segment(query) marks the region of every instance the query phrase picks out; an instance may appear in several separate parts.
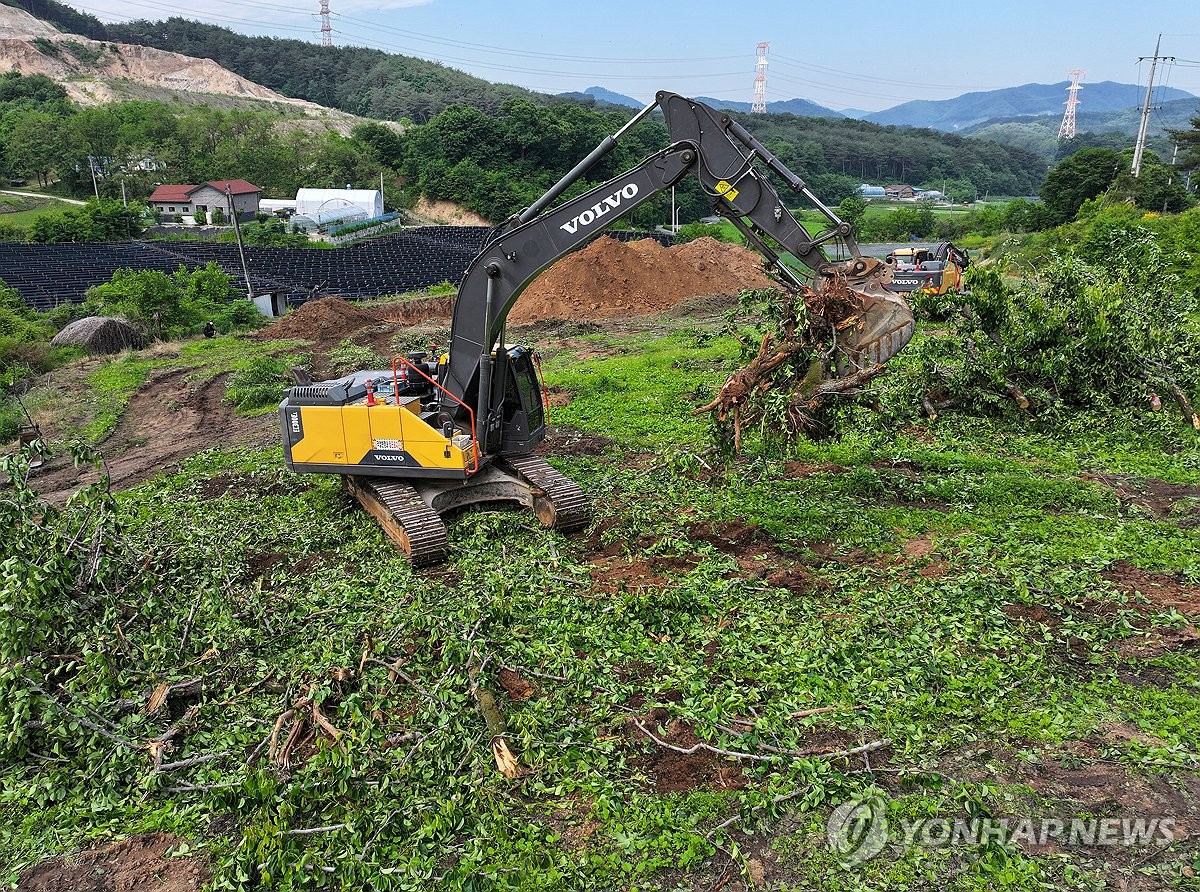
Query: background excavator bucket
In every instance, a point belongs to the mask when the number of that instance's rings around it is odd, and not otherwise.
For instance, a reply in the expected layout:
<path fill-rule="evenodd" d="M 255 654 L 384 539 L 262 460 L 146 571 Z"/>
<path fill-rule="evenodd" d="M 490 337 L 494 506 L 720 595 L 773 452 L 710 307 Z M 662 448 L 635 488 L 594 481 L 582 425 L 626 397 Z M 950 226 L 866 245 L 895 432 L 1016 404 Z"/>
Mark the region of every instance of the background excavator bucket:
<path fill-rule="evenodd" d="M 851 264 L 834 266 L 824 273 L 818 289 L 805 297 L 808 310 L 832 328 L 838 347 L 838 353 L 834 366 L 840 375 L 885 363 L 902 349 L 912 337 L 915 327 L 914 314 L 902 295 L 886 290 L 892 271 L 888 265 L 874 259 L 860 258 Z"/>

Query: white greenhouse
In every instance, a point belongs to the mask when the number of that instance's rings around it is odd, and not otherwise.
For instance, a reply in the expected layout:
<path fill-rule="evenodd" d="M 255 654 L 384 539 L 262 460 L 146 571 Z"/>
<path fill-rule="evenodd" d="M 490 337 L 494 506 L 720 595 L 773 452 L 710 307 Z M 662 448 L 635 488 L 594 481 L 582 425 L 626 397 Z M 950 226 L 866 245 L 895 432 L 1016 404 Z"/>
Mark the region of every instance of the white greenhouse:
<path fill-rule="evenodd" d="M 313 222 L 318 226 L 376 218 L 383 215 L 383 199 L 380 190 L 324 189 L 300 188 L 297 193 L 295 207 L 297 216 Z"/>

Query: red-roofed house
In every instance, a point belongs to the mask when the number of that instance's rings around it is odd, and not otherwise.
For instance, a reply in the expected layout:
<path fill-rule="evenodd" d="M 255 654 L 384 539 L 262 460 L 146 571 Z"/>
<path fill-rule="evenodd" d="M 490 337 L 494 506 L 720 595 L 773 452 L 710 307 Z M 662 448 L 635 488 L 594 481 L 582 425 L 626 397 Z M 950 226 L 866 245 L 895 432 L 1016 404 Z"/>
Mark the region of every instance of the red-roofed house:
<path fill-rule="evenodd" d="M 148 199 L 150 206 L 168 215 L 189 215 L 196 211 L 202 211 L 211 221 L 213 209 L 220 208 L 228 219 L 235 211 L 240 220 L 257 214 L 261 189 L 244 180 L 234 179 L 208 182 L 200 185 L 159 185 Z"/>

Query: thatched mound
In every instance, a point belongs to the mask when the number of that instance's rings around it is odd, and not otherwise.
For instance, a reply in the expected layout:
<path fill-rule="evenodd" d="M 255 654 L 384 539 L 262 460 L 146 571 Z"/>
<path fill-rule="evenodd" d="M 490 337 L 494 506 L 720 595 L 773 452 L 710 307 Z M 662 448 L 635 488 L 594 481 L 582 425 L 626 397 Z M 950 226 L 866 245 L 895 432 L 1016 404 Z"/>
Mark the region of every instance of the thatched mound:
<path fill-rule="evenodd" d="M 107 354 L 119 352 L 126 349 L 140 349 L 146 345 L 146 340 L 136 328 L 123 319 L 115 317 L 104 317 L 94 316 L 77 320 L 68 324 L 54 336 L 51 342 L 52 346 L 72 346 L 81 347 L 93 354 Z"/>

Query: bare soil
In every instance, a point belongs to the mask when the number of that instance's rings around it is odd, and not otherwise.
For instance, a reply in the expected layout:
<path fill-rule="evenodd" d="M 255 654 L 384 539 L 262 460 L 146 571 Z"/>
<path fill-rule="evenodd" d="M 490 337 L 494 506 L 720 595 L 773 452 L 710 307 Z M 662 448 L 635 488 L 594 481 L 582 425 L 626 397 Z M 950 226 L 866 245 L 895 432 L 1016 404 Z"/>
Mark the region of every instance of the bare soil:
<path fill-rule="evenodd" d="M 171 369 L 156 373 L 134 394 L 113 431 L 96 447 L 104 460 L 103 472 L 108 474 L 113 489 L 124 489 L 163 473 L 180 461 L 202 450 L 219 444 L 261 445 L 274 441 L 275 421 L 273 416 L 246 417 L 236 414 L 233 406 L 224 400 L 226 376 L 220 375 L 197 385 L 185 380 L 190 370 Z M 60 504 L 80 488 L 99 479 L 102 471 L 90 466 L 75 468 L 68 456 L 57 456 L 37 472 L 36 484 L 42 497 L 53 504 Z"/>
<path fill-rule="evenodd" d="M 631 742 L 652 745 L 654 749 L 642 764 L 656 790 L 660 793 L 684 792 L 700 788 L 723 790 L 736 790 L 744 787 L 750 782 L 736 762 L 707 750 L 698 750 L 692 753 L 682 753 L 654 744 L 634 722 L 639 722 L 667 744 L 684 749 L 689 749 L 702 742 L 689 722 L 671 718 L 668 709 L 659 707 L 642 716 L 630 717 L 624 730 Z"/>
<path fill-rule="evenodd" d="M 1174 521 L 1184 528 L 1200 527 L 1200 501 L 1192 505 L 1189 500 L 1200 500 L 1200 486 L 1169 483 L 1153 477 L 1138 478 L 1131 475 L 1084 473 L 1081 478 L 1107 486 L 1121 502 L 1141 508 L 1157 519 Z"/>
<path fill-rule="evenodd" d="M 652 239 L 626 243 L 603 236 L 581 250 L 558 261 L 530 284 L 508 317 L 514 325 L 548 319 L 581 319 L 644 315 L 668 310 L 686 299 L 706 295 L 734 295 L 747 288 L 767 288 L 775 284 L 763 270 L 761 257 L 749 249 L 704 238 L 668 249 Z"/>
<path fill-rule="evenodd" d="M 167 833 L 152 833 L 102 845 L 74 855 L 66 855 L 46 861 L 26 871 L 17 883 L 18 892 L 198 892 L 210 879 L 209 869 L 199 857 L 173 857 L 170 853 L 180 850 L 186 841 Z"/>
<path fill-rule="evenodd" d="M 1175 609 L 1182 614 L 1190 616 L 1200 616 L 1200 588 L 1181 581 L 1177 576 L 1151 572 L 1137 568 L 1123 561 L 1117 561 L 1101 575 L 1120 591 L 1135 598 L 1130 605 L 1138 609 L 1155 610 Z M 1148 605 L 1142 602 L 1137 596 L 1148 601 Z"/>

